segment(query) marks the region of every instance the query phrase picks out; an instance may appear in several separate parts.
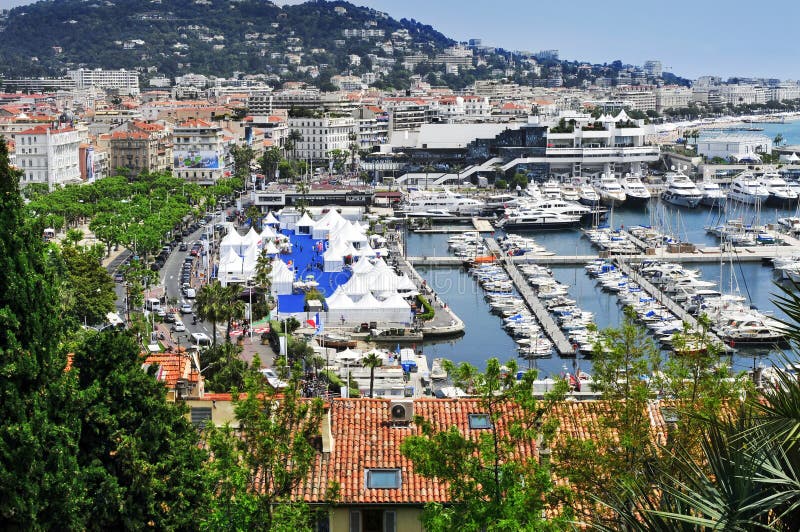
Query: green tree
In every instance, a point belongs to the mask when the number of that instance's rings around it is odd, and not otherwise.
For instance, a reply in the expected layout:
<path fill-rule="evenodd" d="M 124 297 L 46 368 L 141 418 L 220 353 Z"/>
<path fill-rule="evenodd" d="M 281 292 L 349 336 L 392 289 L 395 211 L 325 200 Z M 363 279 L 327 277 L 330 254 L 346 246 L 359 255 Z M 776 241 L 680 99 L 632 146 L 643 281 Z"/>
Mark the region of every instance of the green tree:
<path fill-rule="evenodd" d="M 234 161 L 235 176 L 243 180 L 249 179 L 250 173 L 250 165 L 255 156 L 255 154 L 252 148 L 248 146 L 244 146 L 236 145 L 231 148 L 231 153 L 233 157 Z"/>
<path fill-rule="evenodd" d="M 80 426 L 80 419 L 69 407 L 75 400 L 73 387 L 65 371 L 66 357 L 58 350 L 65 331 L 65 322 L 59 319 L 58 280 L 46 260 L 41 236 L 43 227 L 26 218 L 19 192 L 19 173 L 9 168 L 7 145 L 0 139 L 0 399 L 0 520 L 7 529 L 79 529 L 86 526 L 79 511 L 84 495 L 78 472 L 76 449 Z"/>
<path fill-rule="evenodd" d="M 226 393 L 234 389 L 243 389 L 248 365 L 240 356 L 242 348 L 231 343 L 227 342 L 202 351 L 200 358 L 200 365 L 204 368 L 205 386 L 208 391 Z"/>
<path fill-rule="evenodd" d="M 74 319 L 79 323 L 90 324 L 94 325 L 105 321 L 106 314 L 114 310 L 116 301 L 116 295 L 113 281 L 106 270 L 101 264 L 102 248 L 88 248 L 74 247 L 69 245 L 64 247 L 61 253 L 66 267 L 67 288 L 70 293 L 70 300 L 73 304 L 69 310 Z"/>
<path fill-rule="evenodd" d="M 358 134 L 355 132 L 350 132 L 348 135 L 348 147 L 350 151 L 351 167 L 351 172 L 355 173 L 358 167 L 356 157 L 358 153 L 359 148 L 358 139 Z"/>
<path fill-rule="evenodd" d="M 376 353 L 372 352 L 366 356 L 361 360 L 363 367 L 370 367 L 370 378 L 369 397 L 373 399 L 374 374 L 375 368 L 382 366 L 382 360 Z"/>
<path fill-rule="evenodd" d="M 207 500 L 202 481 L 202 471 L 207 455 L 200 447 L 197 433 L 185 417 L 185 409 L 166 402 L 166 387 L 154 378 L 155 366 L 144 372 L 138 347 L 128 333 L 115 331 L 93 334 L 76 350 L 71 375 L 76 378 L 80 395 L 79 408 L 83 420 L 78 455 L 87 495 L 85 503 L 86 528 L 90 530 L 131 529 L 192 529 L 203 514 Z"/>
<path fill-rule="evenodd" d="M 593 387 L 601 392 L 606 407 L 599 419 L 600 433 L 596 439 L 568 439 L 556 451 L 561 472 L 575 486 L 576 496 L 589 503 L 592 496 L 606 494 L 607 490 L 616 488 L 614 480 L 624 482 L 629 478 L 639 476 L 656 455 L 652 444 L 650 419 L 645 415 L 648 403 L 655 396 L 646 377 L 658 372 L 660 365 L 659 350 L 645 329 L 636 322 L 636 315 L 632 308 L 626 306 L 621 326 L 601 331 L 595 346 L 592 362 Z M 589 514 L 594 513 L 590 504 L 583 504 Z"/>
<path fill-rule="evenodd" d="M 276 172 L 279 164 L 282 158 L 280 149 L 276 146 L 273 146 L 267 149 L 261 159 L 261 169 L 265 177 L 265 181 L 271 181 L 276 178 Z"/>
<path fill-rule="evenodd" d="M 297 148 L 298 144 L 304 140 L 302 133 L 299 130 L 293 129 L 289 131 L 286 140 L 286 149 L 292 152 L 292 159 L 297 160 Z"/>
<path fill-rule="evenodd" d="M 225 312 L 223 300 L 223 291 L 224 289 L 217 279 L 203 287 L 196 293 L 196 313 L 202 320 L 211 322 L 212 330 L 213 346 L 216 347 L 217 343 L 217 324 L 225 320 Z"/>
<path fill-rule="evenodd" d="M 294 502 L 293 494 L 308 475 L 316 456 L 313 440 L 318 433 L 324 414 L 323 402 L 319 399 L 302 399 L 301 394 L 301 371 L 296 367 L 287 379 L 287 387 L 277 391 L 271 388 L 260 375 L 248 374 L 245 380 L 244 397 L 234 394 L 235 412 L 238 424 L 236 432 L 228 425 L 221 427 L 207 426 L 205 435 L 208 448 L 215 459 L 207 463 L 205 477 L 210 492 L 215 494 L 207 508 L 201 526 L 202 530 L 251 530 L 313 530 L 313 514 L 305 504 Z M 333 499 L 336 495 L 336 486 L 330 486 L 329 497 Z"/>
<path fill-rule="evenodd" d="M 449 501 L 448 505 L 426 504 L 422 519 L 425 530 L 546 530 L 559 528 L 570 511 L 564 506 L 565 515 L 552 519 L 543 517 L 544 509 L 557 507 L 562 493 L 553 486 L 548 467 L 532 456 L 520 456 L 520 449 L 534 441 L 538 442 L 539 452 L 542 456 L 556 428 L 555 421 L 546 417 L 555 402 L 563 397 L 567 384 L 562 381 L 542 402 L 532 396 L 531 390 L 536 371 L 525 372 L 520 380 L 516 380 L 516 363 L 511 360 L 503 370 L 495 358 L 488 360 L 485 374 L 466 363 L 454 369 L 450 363 L 448 369 L 456 384 L 479 398 L 481 406 L 488 415 L 489 428 L 476 437 L 463 434 L 456 426 L 439 432 L 430 421 L 417 416 L 415 422 L 421 434 L 407 437 L 401 446 L 401 454 L 413 461 L 416 473 L 446 482 Z"/>

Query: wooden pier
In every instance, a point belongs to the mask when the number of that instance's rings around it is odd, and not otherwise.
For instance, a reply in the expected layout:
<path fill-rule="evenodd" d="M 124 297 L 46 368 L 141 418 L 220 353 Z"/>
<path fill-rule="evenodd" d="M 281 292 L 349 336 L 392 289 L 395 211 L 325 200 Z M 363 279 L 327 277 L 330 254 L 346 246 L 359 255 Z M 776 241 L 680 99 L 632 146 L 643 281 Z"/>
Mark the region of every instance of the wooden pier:
<path fill-rule="evenodd" d="M 504 256 L 499 246 L 494 238 L 486 238 L 486 244 L 491 254 L 498 258 L 498 262 L 505 268 L 516 288 L 527 304 L 547 335 L 551 340 L 560 356 L 575 356 L 575 351 L 548 311 L 540 301 L 525 278 L 519 271 L 515 263 L 510 257 Z"/>
<path fill-rule="evenodd" d="M 620 270 L 627 275 L 629 279 L 637 284 L 654 299 L 663 305 L 670 312 L 679 319 L 690 326 L 693 331 L 700 331 L 701 327 L 695 317 L 690 314 L 661 290 L 631 268 L 630 264 L 621 258 L 616 258 L 615 261 Z M 716 335 L 709 330 L 707 334 L 711 337 L 711 342 L 721 346 L 725 345 L 723 341 Z"/>

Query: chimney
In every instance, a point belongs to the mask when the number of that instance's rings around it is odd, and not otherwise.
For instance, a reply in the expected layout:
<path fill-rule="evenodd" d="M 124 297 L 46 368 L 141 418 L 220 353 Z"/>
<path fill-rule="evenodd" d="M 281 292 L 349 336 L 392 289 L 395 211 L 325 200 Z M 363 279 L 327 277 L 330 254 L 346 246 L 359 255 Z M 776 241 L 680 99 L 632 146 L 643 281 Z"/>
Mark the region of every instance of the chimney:
<path fill-rule="evenodd" d="M 323 453 L 332 453 L 334 446 L 334 439 L 332 433 L 331 413 L 333 406 L 333 402 L 331 402 L 322 419 L 320 428 L 322 443 L 322 449 Z"/>

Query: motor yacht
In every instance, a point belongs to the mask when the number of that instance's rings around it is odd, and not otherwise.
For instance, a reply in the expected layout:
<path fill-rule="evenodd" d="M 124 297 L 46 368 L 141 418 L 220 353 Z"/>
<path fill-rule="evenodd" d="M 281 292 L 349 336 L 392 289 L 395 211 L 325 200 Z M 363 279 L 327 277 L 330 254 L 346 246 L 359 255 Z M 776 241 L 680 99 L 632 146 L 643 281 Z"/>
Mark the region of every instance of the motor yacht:
<path fill-rule="evenodd" d="M 627 197 L 627 204 L 632 205 L 640 205 L 645 204 L 650 200 L 651 196 L 649 191 L 642 182 L 639 176 L 635 175 L 627 175 L 621 179 L 621 185 Z"/>
<path fill-rule="evenodd" d="M 710 181 L 704 181 L 697 184 L 697 188 L 701 191 L 702 195 L 700 202 L 700 204 L 707 206 L 714 207 L 724 204 L 726 196 L 724 192 L 718 184 Z"/>
<path fill-rule="evenodd" d="M 541 189 L 541 194 L 543 198 L 550 199 L 561 199 L 561 185 L 556 181 L 551 179 L 542 184 Z"/>
<path fill-rule="evenodd" d="M 600 201 L 605 204 L 614 206 L 616 205 L 620 205 L 626 201 L 627 195 L 617 179 L 612 176 L 603 176 L 595 183 L 595 187 L 600 197 Z"/>
<path fill-rule="evenodd" d="M 668 203 L 678 206 L 694 208 L 698 205 L 703 197 L 703 195 L 690 178 L 681 172 L 671 172 L 666 175 L 667 183 L 667 188 L 661 193 L 661 199 Z"/>
<path fill-rule="evenodd" d="M 579 202 L 581 198 L 580 193 L 580 188 L 574 185 L 569 184 L 562 186 L 561 193 L 562 199 L 566 201 L 573 202 Z"/>
<path fill-rule="evenodd" d="M 579 199 L 580 203 L 590 206 L 597 206 L 600 202 L 600 196 L 597 192 L 592 186 L 588 184 L 580 185 L 579 192 Z"/>
<path fill-rule="evenodd" d="M 762 181 L 769 195 L 766 201 L 768 205 L 772 205 L 783 208 L 796 206 L 798 199 L 798 195 L 796 191 L 791 189 L 786 182 L 777 172 L 772 171 L 765 173 L 762 177 Z"/>
<path fill-rule="evenodd" d="M 579 225 L 581 220 L 580 216 L 561 214 L 550 212 L 540 209 L 535 209 L 531 210 L 523 210 L 508 214 L 497 222 L 497 227 L 505 229 L 553 229 L 571 227 Z"/>
<path fill-rule="evenodd" d="M 446 189 L 442 191 L 414 191 L 410 193 L 399 212 L 403 212 L 406 216 L 443 217 L 441 213 L 448 213 L 452 215 L 474 215 L 479 214 L 487 208 L 485 203 L 473 198 L 466 197 Z M 425 216 L 431 212 L 433 216 Z"/>
<path fill-rule="evenodd" d="M 751 172 L 745 171 L 736 176 L 733 180 L 727 196 L 733 200 L 750 205 L 762 204 L 769 198 L 770 193 L 761 181 Z"/>

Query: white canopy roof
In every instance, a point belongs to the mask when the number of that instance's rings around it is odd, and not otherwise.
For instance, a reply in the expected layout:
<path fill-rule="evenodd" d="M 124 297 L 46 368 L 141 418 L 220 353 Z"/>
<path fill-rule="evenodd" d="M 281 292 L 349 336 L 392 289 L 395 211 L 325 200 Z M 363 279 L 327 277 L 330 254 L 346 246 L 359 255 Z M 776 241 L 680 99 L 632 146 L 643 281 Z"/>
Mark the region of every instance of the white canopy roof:
<path fill-rule="evenodd" d="M 263 223 L 266 225 L 279 225 L 279 222 L 275 217 L 272 212 L 269 212 L 265 218 Z"/>
<path fill-rule="evenodd" d="M 369 273 L 373 270 L 374 266 L 371 261 L 362 258 L 353 264 L 352 269 L 354 275 L 361 275 Z"/>
<path fill-rule="evenodd" d="M 273 283 L 282 282 L 294 282 L 294 275 L 287 265 L 283 261 L 279 260 L 273 261 L 273 265 L 271 275 Z"/>
<path fill-rule="evenodd" d="M 264 248 L 265 253 L 269 255 L 272 255 L 280 253 L 278 249 L 275 245 L 271 240 L 269 240 Z"/>
<path fill-rule="evenodd" d="M 261 235 L 262 239 L 275 238 L 277 235 L 275 231 L 269 226 L 265 225 L 262 231 Z"/>
<path fill-rule="evenodd" d="M 309 227 L 314 226 L 315 222 L 311 219 L 307 213 L 304 213 L 302 217 L 297 221 L 295 225 L 298 226 L 302 226 Z"/>
<path fill-rule="evenodd" d="M 330 311 L 351 309 L 356 307 L 355 303 L 339 287 L 333 294 L 326 299 L 326 304 Z"/>

